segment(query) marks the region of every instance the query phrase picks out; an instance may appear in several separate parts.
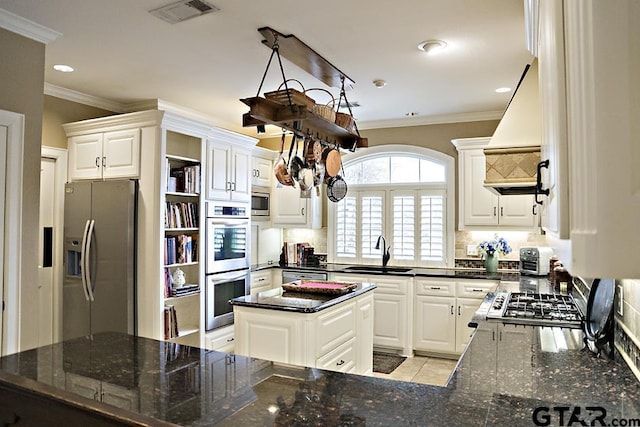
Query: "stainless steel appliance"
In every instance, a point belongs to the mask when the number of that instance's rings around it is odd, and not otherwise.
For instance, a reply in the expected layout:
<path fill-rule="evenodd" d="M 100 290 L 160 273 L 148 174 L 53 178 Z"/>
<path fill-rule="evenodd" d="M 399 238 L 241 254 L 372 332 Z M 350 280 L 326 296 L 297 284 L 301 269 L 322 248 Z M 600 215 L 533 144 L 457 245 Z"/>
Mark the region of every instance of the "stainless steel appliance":
<path fill-rule="evenodd" d="M 138 182 L 134 180 L 120 180 L 116 181 L 78 182 L 65 184 L 63 280 L 63 339 L 69 339 L 105 331 L 114 331 L 136 334 L 136 235 Z"/>
<path fill-rule="evenodd" d="M 548 247 L 520 247 L 519 267 L 522 274 L 543 276 L 549 274 L 549 266 L 550 260 L 553 255 L 553 250 Z"/>
<path fill-rule="evenodd" d="M 270 219 L 270 189 L 265 187 L 252 187 L 251 206 L 251 216 L 252 220 L 261 220 L 266 221 Z"/>
<path fill-rule="evenodd" d="M 584 315 L 579 309 L 571 295 L 537 293 L 519 292 L 497 292 L 486 316 L 487 320 L 498 320 L 503 323 L 544 326 L 552 326 L 581 329 Z"/>
<path fill-rule="evenodd" d="M 304 279 L 309 280 L 328 280 L 328 274 L 321 272 L 313 272 L 297 270 L 284 269 L 282 272 L 282 283 L 290 283 L 295 281 Z"/>
<path fill-rule="evenodd" d="M 208 202 L 207 207 L 206 230 L 206 261 L 205 268 L 206 274 L 211 274 L 250 267 L 250 230 L 251 224 L 248 204 L 241 204 L 229 202 Z"/>
<path fill-rule="evenodd" d="M 206 320 L 206 330 L 209 330 L 232 324 L 234 320 L 233 315 L 233 308 L 229 301 L 234 298 L 250 294 L 250 270 L 245 269 L 229 272 L 210 275 L 206 276 L 206 287 L 205 292 L 206 302 L 205 306 Z"/>

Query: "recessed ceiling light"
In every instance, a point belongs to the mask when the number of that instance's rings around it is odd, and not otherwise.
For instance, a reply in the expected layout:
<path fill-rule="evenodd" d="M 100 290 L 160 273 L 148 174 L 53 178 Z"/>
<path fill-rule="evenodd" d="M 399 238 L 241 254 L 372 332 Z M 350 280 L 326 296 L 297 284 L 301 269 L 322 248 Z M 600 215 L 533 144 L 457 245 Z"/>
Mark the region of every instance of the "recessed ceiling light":
<path fill-rule="evenodd" d="M 447 43 L 441 40 L 429 40 L 421 42 L 418 46 L 418 50 L 419 49 L 427 54 L 431 55 L 439 53 L 443 51 L 447 47 Z"/>
<path fill-rule="evenodd" d="M 511 88 L 507 87 L 501 87 L 494 90 L 496 91 L 494 92 L 499 93 L 503 93 L 510 92 L 511 90 Z"/>
<path fill-rule="evenodd" d="M 386 86 L 386 81 L 381 79 L 375 79 L 377 80 L 373 80 L 373 82 L 374 86 L 378 88 L 382 88 L 382 87 Z"/>
<path fill-rule="evenodd" d="M 56 64 L 58 65 L 54 65 L 53 68 L 58 71 L 67 73 L 69 72 L 73 72 L 74 70 L 74 68 L 70 66 L 61 64 Z"/>

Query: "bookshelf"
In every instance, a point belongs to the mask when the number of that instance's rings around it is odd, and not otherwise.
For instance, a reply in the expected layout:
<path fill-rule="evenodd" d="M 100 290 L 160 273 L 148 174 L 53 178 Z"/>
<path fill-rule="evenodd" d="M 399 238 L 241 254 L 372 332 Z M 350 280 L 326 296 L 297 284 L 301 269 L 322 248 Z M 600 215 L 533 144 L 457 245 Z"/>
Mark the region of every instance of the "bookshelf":
<path fill-rule="evenodd" d="M 164 230 L 163 253 L 163 339 L 196 346 L 200 346 L 201 304 L 201 291 L 203 272 L 200 261 L 204 245 L 204 235 L 201 231 L 202 205 L 202 161 L 205 141 L 201 138 L 167 130 L 162 185 L 164 194 L 162 220 Z M 181 271 L 184 277 L 184 283 L 176 283 L 174 277 Z"/>

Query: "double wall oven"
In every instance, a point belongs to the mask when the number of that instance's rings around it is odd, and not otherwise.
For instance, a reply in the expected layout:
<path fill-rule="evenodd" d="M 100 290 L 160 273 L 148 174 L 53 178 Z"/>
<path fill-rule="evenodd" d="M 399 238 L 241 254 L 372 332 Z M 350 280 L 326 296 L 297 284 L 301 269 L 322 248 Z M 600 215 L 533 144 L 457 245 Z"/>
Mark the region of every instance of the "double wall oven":
<path fill-rule="evenodd" d="M 206 260 L 205 264 L 206 280 L 205 296 L 206 330 L 210 330 L 233 323 L 233 309 L 228 301 L 233 298 L 250 294 L 250 205 L 230 202 L 208 202 L 206 210 Z"/>

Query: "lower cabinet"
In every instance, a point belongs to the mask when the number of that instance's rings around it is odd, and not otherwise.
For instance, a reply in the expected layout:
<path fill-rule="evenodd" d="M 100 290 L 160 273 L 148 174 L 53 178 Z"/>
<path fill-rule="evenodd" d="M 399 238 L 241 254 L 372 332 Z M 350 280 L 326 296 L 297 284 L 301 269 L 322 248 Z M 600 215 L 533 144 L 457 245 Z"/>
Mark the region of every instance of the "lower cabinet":
<path fill-rule="evenodd" d="M 331 279 L 340 282 L 364 282 L 375 283 L 377 287 L 374 291 L 374 300 L 373 343 L 375 347 L 399 350 L 404 354 L 409 355 L 413 353 L 411 343 L 413 308 L 410 302 L 412 291 L 413 278 L 409 277 L 385 275 L 335 274 Z"/>
<path fill-rule="evenodd" d="M 205 341 L 206 349 L 229 353 L 233 353 L 235 346 L 235 340 L 234 325 L 230 325 L 225 327 L 219 328 L 205 335 Z"/>
<path fill-rule="evenodd" d="M 498 281 L 476 280 L 463 280 L 428 278 L 415 278 L 415 310 L 413 344 L 414 349 L 420 351 L 450 354 L 461 354 L 468 343 L 473 332 L 467 325 L 480 305 L 486 293 L 497 286 Z"/>
<path fill-rule="evenodd" d="M 264 291 L 270 290 L 272 287 L 272 272 L 270 268 L 266 270 L 256 271 L 251 273 L 251 288 L 250 292 L 252 296 Z"/>
<path fill-rule="evenodd" d="M 239 306 L 234 307 L 236 342 L 235 352 L 250 357 L 285 363 L 345 372 L 364 374 L 372 372 L 372 341 L 370 337 L 373 330 L 373 295 L 369 292 L 345 302 L 316 313 L 297 313 Z"/>

